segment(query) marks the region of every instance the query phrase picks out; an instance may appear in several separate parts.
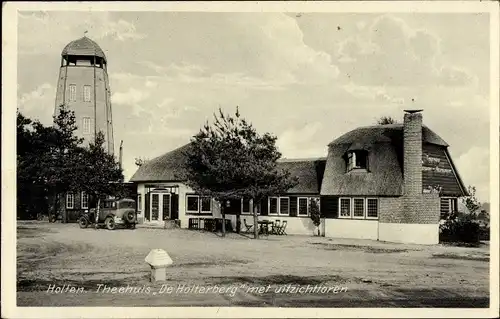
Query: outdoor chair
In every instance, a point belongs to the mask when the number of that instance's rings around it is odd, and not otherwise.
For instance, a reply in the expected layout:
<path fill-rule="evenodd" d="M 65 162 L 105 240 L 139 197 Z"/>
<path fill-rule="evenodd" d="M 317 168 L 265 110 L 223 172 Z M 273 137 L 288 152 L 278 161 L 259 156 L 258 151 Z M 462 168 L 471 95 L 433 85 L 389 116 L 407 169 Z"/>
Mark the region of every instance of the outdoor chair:
<path fill-rule="evenodd" d="M 193 229 L 198 230 L 200 225 L 200 222 L 198 218 L 192 218 L 191 220 L 190 218 L 191 226 L 190 228 Z"/>
<path fill-rule="evenodd" d="M 281 221 L 279 220 L 275 220 L 275 221 L 272 226 L 271 233 L 271 234 L 275 235 L 279 235 L 278 230 L 280 229 L 281 225 Z"/>
<path fill-rule="evenodd" d="M 246 219 L 244 219 L 244 225 L 246 228 L 246 232 L 249 233 L 250 233 L 252 228 L 253 228 L 254 225 L 252 224 L 248 224 Z"/>
<path fill-rule="evenodd" d="M 287 235 L 286 231 L 287 221 L 285 221 L 287 220 L 283 221 L 282 225 L 277 229 L 278 235 Z"/>

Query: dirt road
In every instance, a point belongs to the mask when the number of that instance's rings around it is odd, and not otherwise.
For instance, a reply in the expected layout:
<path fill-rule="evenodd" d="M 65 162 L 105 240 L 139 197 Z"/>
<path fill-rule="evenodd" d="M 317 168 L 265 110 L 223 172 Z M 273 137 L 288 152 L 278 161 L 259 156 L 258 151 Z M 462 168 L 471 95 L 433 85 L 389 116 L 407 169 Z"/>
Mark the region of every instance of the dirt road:
<path fill-rule="evenodd" d="M 363 240 L 347 240 L 300 236 L 271 236 L 256 241 L 244 235 L 230 234 L 224 238 L 212 233 L 183 230 L 143 229 L 110 231 L 78 228 L 77 224 L 50 224 L 46 222 L 19 222 L 18 227 L 17 266 L 18 306 L 210 306 L 337 307 L 489 307 L 489 247 L 471 248 L 395 244 Z M 143 260 L 152 248 L 160 248 L 167 251 L 175 263 L 167 269 L 167 282 L 152 285 L 149 281 L 149 267 Z"/>

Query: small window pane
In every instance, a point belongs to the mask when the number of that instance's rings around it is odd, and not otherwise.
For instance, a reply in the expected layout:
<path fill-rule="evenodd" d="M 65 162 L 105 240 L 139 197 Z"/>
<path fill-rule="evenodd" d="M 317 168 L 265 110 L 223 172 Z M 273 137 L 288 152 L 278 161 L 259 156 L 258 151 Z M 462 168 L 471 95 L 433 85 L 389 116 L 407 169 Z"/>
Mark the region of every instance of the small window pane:
<path fill-rule="evenodd" d="M 92 132 L 92 119 L 89 117 L 84 117 L 82 120 L 83 132 L 84 134 L 88 134 Z"/>
<path fill-rule="evenodd" d="M 340 216 L 343 217 L 349 217 L 351 216 L 350 207 L 350 200 L 349 198 L 345 198 L 340 200 Z"/>
<path fill-rule="evenodd" d="M 367 202 L 367 217 L 374 218 L 378 217 L 378 200 L 376 199 L 368 199 Z"/>
<path fill-rule="evenodd" d="M 364 199 L 355 198 L 354 201 L 354 209 L 353 213 L 354 217 L 364 217 Z"/>
<path fill-rule="evenodd" d="M 87 209 L 89 205 L 88 204 L 88 194 L 84 192 L 82 192 L 82 203 L 81 205 L 83 209 Z"/>
<path fill-rule="evenodd" d="M 71 194 L 67 194 L 66 203 L 66 208 L 71 209 L 75 208 L 74 207 L 74 198 L 73 194 L 69 193 Z"/>
<path fill-rule="evenodd" d="M 308 207 L 307 198 L 299 198 L 298 201 L 298 215 L 307 215 L 308 213 Z"/>
<path fill-rule="evenodd" d="M 76 85 L 72 84 L 70 85 L 69 86 L 69 100 L 73 102 L 76 101 Z"/>
<path fill-rule="evenodd" d="M 140 211 L 142 210 L 142 195 L 139 194 L 137 200 L 137 210 Z"/>
<path fill-rule="evenodd" d="M 187 210 L 191 212 L 198 212 L 199 210 L 199 198 L 196 196 L 188 196 L 187 199 Z"/>
<path fill-rule="evenodd" d="M 289 214 L 289 198 L 287 197 L 283 197 L 281 198 L 280 199 L 280 214 L 285 215 Z"/>
<path fill-rule="evenodd" d="M 83 88 L 84 94 L 83 98 L 84 102 L 91 102 L 91 87 L 89 85 L 85 85 Z"/>
<path fill-rule="evenodd" d="M 206 212 L 210 212 L 211 210 L 211 198 L 209 197 L 202 197 L 201 202 L 201 211 Z"/>
<path fill-rule="evenodd" d="M 277 214 L 278 212 L 278 199 L 275 197 L 273 197 L 269 199 L 270 205 L 269 213 L 272 214 Z"/>

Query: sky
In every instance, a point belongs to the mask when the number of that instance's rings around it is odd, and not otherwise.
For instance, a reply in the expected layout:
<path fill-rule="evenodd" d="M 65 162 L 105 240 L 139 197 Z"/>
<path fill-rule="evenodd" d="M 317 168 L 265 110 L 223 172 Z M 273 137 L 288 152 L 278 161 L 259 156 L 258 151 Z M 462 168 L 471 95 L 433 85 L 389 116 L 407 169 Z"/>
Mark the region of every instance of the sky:
<path fill-rule="evenodd" d="M 238 105 L 241 114 L 261 132 L 271 132 L 278 137 L 278 147 L 285 158 L 326 157 L 328 143 L 356 127 L 375 124 L 378 118 L 386 115 L 402 122 L 404 109 L 423 109 L 423 122 L 450 144 L 449 151 L 465 184 L 476 186 L 480 201 L 489 201 L 489 102 L 489 18 L 487 13 L 404 13 L 400 14 L 338 13 L 223 13 L 195 12 L 104 12 L 22 11 L 18 15 L 18 107 L 22 113 L 50 125 L 52 120 L 61 52 L 66 44 L 83 36 L 84 32 L 101 46 L 107 57 L 112 99 L 115 146 L 116 154 L 122 139 L 124 144 L 123 162 L 126 181 L 136 172 L 135 158 L 153 158 L 187 143 L 206 121 L 212 121 L 213 113 L 221 108 L 227 113 L 234 113 Z"/>

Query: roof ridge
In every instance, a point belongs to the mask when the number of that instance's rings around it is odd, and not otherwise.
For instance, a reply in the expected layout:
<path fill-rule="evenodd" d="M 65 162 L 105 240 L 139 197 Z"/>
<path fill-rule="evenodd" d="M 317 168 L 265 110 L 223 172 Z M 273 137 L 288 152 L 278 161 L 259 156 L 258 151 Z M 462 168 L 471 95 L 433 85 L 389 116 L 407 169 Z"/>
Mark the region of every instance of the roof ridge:
<path fill-rule="evenodd" d="M 309 162 L 321 160 L 326 160 L 326 156 L 324 157 L 319 157 L 301 158 L 281 158 L 276 161 L 278 162 Z"/>

